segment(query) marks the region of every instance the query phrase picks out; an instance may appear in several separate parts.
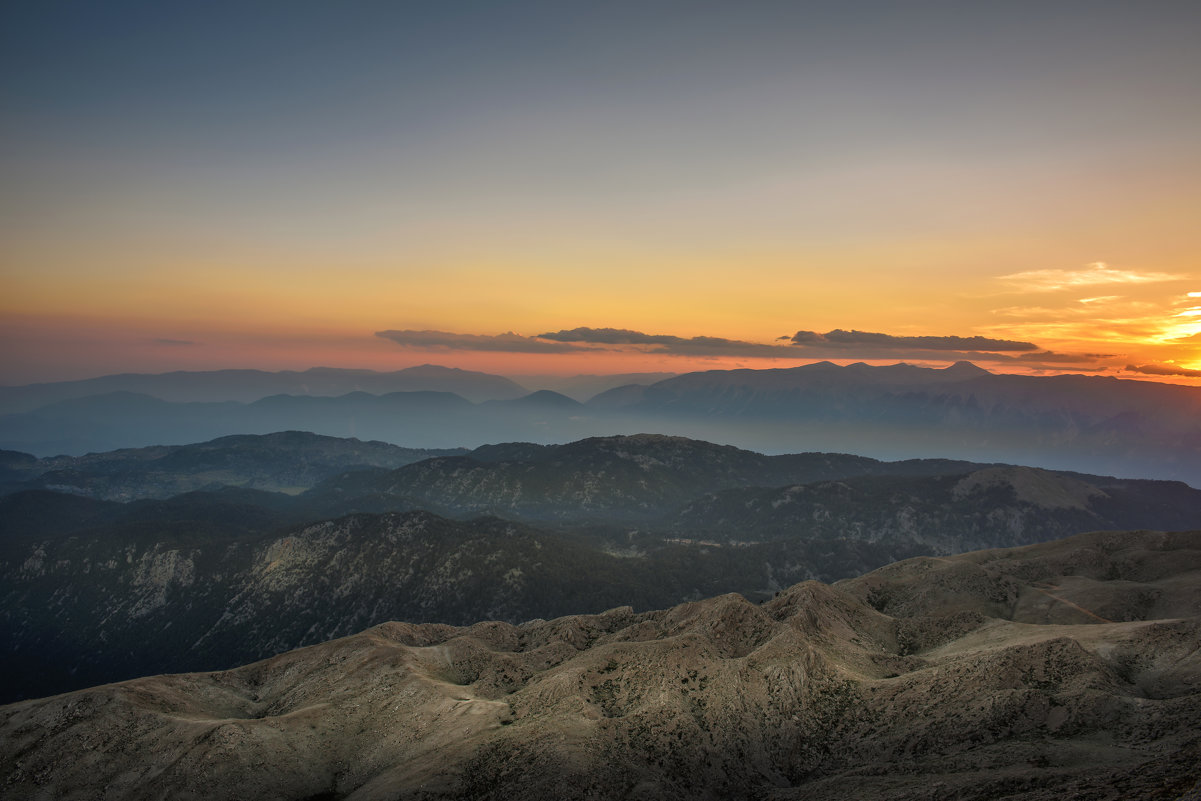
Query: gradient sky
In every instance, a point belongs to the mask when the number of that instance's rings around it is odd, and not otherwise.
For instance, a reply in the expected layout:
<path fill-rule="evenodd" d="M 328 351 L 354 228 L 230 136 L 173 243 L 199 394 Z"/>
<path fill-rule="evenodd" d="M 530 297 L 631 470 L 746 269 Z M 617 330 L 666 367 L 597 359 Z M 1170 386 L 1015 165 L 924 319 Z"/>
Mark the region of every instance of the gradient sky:
<path fill-rule="evenodd" d="M 966 357 L 994 371 L 1085 371 L 1201 384 L 1201 10 L 1199 2 L 569 2 L 76 2 L 4 0 L 0 19 L 0 383 L 13 384 L 131 371 L 338 366 L 390 369 L 428 362 L 504 373 L 588 373 L 791 365 L 822 359 L 944 364 Z"/>

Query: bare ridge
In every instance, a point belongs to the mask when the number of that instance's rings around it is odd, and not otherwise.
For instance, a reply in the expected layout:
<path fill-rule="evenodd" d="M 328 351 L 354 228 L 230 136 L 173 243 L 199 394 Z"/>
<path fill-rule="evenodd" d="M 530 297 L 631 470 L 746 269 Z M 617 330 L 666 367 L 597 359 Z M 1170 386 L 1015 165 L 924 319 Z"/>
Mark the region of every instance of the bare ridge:
<path fill-rule="evenodd" d="M 2 707 L 0 780 L 14 797 L 88 798 L 101 786 L 111 798 L 446 799 L 487 798 L 823 799 L 1012 798 L 1182 798 L 1197 788 L 1201 750 L 1198 680 L 1201 671 L 1201 532 L 1100 532 L 1036 546 L 909 560 L 833 586 L 808 581 L 760 605 L 728 594 L 647 613 L 620 607 L 598 614 L 512 624 L 483 622 L 468 627 L 394 622 L 237 669 L 139 679 Z"/>

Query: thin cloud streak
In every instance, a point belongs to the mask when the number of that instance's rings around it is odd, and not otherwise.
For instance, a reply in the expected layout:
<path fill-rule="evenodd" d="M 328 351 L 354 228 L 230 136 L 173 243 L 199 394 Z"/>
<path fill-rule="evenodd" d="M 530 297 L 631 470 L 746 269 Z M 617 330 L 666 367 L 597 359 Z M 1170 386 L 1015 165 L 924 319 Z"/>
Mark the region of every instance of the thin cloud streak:
<path fill-rule="evenodd" d="M 1014 359 L 1021 361 L 1027 361 L 1040 363 L 1061 364 L 1072 364 L 1095 363 L 1102 360 L 1114 358 L 1115 354 L 1084 353 L 1078 354 L 1059 353 L 1051 351 L 1041 351 L 1041 352 L 1021 354 Z"/>
<path fill-rule="evenodd" d="M 569 344 L 544 341 L 508 332 L 498 335 L 478 335 L 429 330 L 385 330 L 376 332 L 375 336 L 389 340 L 403 347 L 427 350 L 455 350 L 518 353 L 570 353 L 590 350 Z"/>
<path fill-rule="evenodd" d="M 813 345 L 844 346 L 851 348 L 863 346 L 903 350 L 917 349 L 939 351 L 997 351 L 1001 352 L 1018 351 L 1036 351 L 1038 346 L 1030 342 L 988 338 L 980 336 L 963 337 L 957 336 L 897 336 L 881 333 L 835 329 L 824 334 L 808 331 L 799 331 L 789 338 L 794 344 L 803 347 Z"/>
<path fill-rule="evenodd" d="M 613 346 L 648 346 L 646 352 L 687 356 L 737 356 L 779 358 L 794 358 L 798 355 L 788 347 L 706 336 L 698 336 L 687 338 L 673 335 L 651 334 L 625 329 L 579 327 L 574 329 L 539 334 L 536 338 L 550 341 Z"/>
<path fill-rule="evenodd" d="M 1125 369 L 1130 372 L 1134 372 L 1147 375 L 1158 376 L 1170 376 L 1201 377 L 1201 370 L 1187 368 L 1175 365 L 1165 364 L 1150 364 L 1148 365 L 1127 365 Z"/>
<path fill-rule="evenodd" d="M 1163 282 L 1188 279 L 1186 275 L 1159 272 L 1142 272 L 1112 268 L 1104 262 L 1096 262 L 1078 270 L 1049 269 L 1026 271 L 1000 276 L 996 279 L 1011 284 L 1013 291 L 1038 293 L 1059 291 L 1065 289 L 1088 286 L 1114 284 L 1139 284 Z"/>

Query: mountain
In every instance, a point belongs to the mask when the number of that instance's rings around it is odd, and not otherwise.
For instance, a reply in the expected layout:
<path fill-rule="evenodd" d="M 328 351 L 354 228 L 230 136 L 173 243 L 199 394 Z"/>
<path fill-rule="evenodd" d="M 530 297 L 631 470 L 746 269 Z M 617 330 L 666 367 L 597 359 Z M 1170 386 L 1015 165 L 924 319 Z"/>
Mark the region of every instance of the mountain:
<path fill-rule="evenodd" d="M 262 435 L 232 435 L 197 444 L 161 446 L 93 453 L 78 457 L 63 456 L 40 459 L 22 453 L 23 459 L 14 458 L 7 472 L 8 482 L 0 482 L 0 492 L 17 490 L 37 487 L 112 500 L 128 500 L 169 497 L 190 491 L 231 486 L 278 492 L 298 492 L 345 471 L 373 467 L 392 468 L 433 457 L 457 454 L 465 451 L 402 448 L 382 442 L 330 437 L 298 431 L 288 431 Z"/>
<path fill-rule="evenodd" d="M 659 372 L 599 375 L 578 375 L 572 376 L 526 375 L 512 376 L 520 385 L 534 389 L 544 389 L 558 392 L 580 402 L 584 402 L 601 393 L 614 388 L 633 384 L 648 385 L 670 378 L 676 377 L 677 373 Z"/>
<path fill-rule="evenodd" d="M 489 401 L 481 405 L 490 408 L 515 408 L 576 410 L 583 406 L 580 402 L 560 393 L 549 390 L 539 390 L 517 399 Z"/>
<path fill-rule="evenodd" d="M 349 633 L 392 618 L 460 623 L 487 618 L 515 621 L 579 611 L 596 611 L 621 602 L 661 605 L 698 590 L 719 576 L 729 586 L 747 578 L 713 564 L 699 571 L 667 560 L 621 558 L 575 536 L 538 530 L 493 518 L 454 522 L 425 512 L 357 516 L 300 525 L 285 505 L 272 508 L 257 492 L 190 493 L 168 500 L 118 504 L 68 496 L 46 498 L 23 492 L 0 500 L 0 577 L 4 588 L 0 610 L 0 671 L 6 678 L 0 697 L 7 700 L 156 672 L 222 668 Z M 655 567 L 670 564 L 669 578 Z"/>
<path fill-rule="evenodd" d="M 1201 526 L 1201 492 L 1182 483 L 1075 475 L 1017 466 L 996 466 L 951 475 L 864 475 L 772 489 L 748 487 L 712 492 L 688 504 L 671 519 L 671 527 L 689 537 L 741 541 L 777 541 L 854 539 L 868 543 L 886 542 L 932 553 L 945 554 L 981 548 L 1004 547 L 1048 541 L 1091 529 L 1153 528 L 1186 529 Z"/>
<path fill-rule="evenodd" d="M 463 456 L 427 460 L 391 471 L 367 471 L 341 476 L 320 484 L 308 493 L 309 498 L 370 499 L 371 503 L 430 509 L 452 515 L 491 514 L 523 520 L 646 521 L 663 517 L 704 492 L 733 487 L 782 485 L 876 473 L 923 474 L 959 471 L 978 465 L 932 460 L 888 464 L 852 455 L 808 453 L 771 456 L 687 438 L 643 434 L 630 436 L 597 437 L 557 446 L 518 443 L 484 446 Z"/>
<path fill-rule="evenodd" d="M 1201 791 L 1201 617 L 1201 533 L 1112 532 L 1088 534 L 1047 545 L 904 562 L 835 586 L 803 582 L 758 605 L 728 594 L 647 613 L 620 606 L 603 613 L 513 624 L 487 622 L 465 627 L 390 622 L 351 636 L 224 672 L 146 678 L 0 708 L 0 780 L 14 797 L 86 798 L 101 792 L 119 798 L 462 799 L 872 799 L 1185 799 Z"/>
<path fill-rule="evenodd" d="M 484 448 L 479 458 L 433 458 L 394 470 L 348 473 L 298 497 L 235 486 L 125 504 L 39 490 L 0 497 L 0 669 L 8 677 L 0 697 L 8 700 L 156 672 L 224 668 L 389 621 L 464 623 L 486 617 L 516 623 L 529 618 L 591 612 L 626 603 L 650 608 L 731 591 L 759 599 L 801 579 L 836 580 L 915 555 L 945 556 L 976 547 L 1000 547 L 1044 541 L 1080 531 L 1124 526 L 1201 528 L 1201 492 L 1179 483 L 1064 475 L 1026 468 L 914 462 L 892 464 L 828 453 L 770 457 L 702 442 L 646 435 L 590 440 L 554 447 L 515 443 Z M 538 527 L 496 517 L 450 520 L 426 510 L 475 515 L 487 511 L 542 521 Z M 762 480 L 814 478 L 814 482 L 767 490 L 756 486 Z"/>
<path fill-rule="evenodd" d="M 890 460 L 941 456 L 988 463 L 1029 464 L 1049 469 L 1184 481 L 1201 487 L 1201 388 L 1091 376 L 997 376 L 965 362 L 941 370 L 901 364 L 881 367 L 820 363 L 789 369 L 709 371 L 682 375 L 645 386 L 623 386 L 604 392 L 582 405 L 560 393 L 516 393 L 503 401 L 474 403 L 457 394 L 422 390 L 376 394 L 358 391 L 332 397 L 286 394 L 269 396 L 252 402 L 172 403 L 145 395 L 111 394 L 58 402 L 24 412 L 0 415 L 0 447 L 41 456 L 198 441 L 230 434 L 259 434 L 288 429 L 397 443 L 424 448 L 456 448 L 519 440 L 548 444 L 642 430 L 717 441 L 770 453 L 830 451 Z"/>
<path fill-rule="evenodd" d="M 838 450 L 889 459 L 933 455 L 1138 477 L 1178 479 L 1201 487 L 1201 388 L 1105 377 L 1073 375 L 1033 376 L 991 374 L 965 361 L 941 370 L 901 364 L 877 367 L 857 363 L 843 367 L 824 362 L 794 368 L 763 370 L 720 370 L 686 374 L 639 389 L 619 388 L 591 399 L 589 408 L 638 420 L 644 428 L 687 435 L 705 429 L 709 438 L 774 452 L 790 448 Z"/>
<path fill-rule="evenodd" d="M 443 441 L 447 429 L 456 429 L 470 440 L 478 437 L 475 427 L 480 423 L 473 404 L 453 393 L 417 391 L 374 395 L 359 391 L 336 397 L 272 395 L 250 403 L 172 403 L 141 394 L 115 393 L 57 402 L 31 412 L 0 416 L 0 441 L 15 450 L 48 456 L 195 442 L 233 434 L 263 434 L 285 430 L 301 430 L 331 436 L 411 442 L 420 447 Z"/>
<path fill-rule="evenodd" d="M 237 401 L 247 403 L 272 395 L 282 394 L 324 396 L 336 396 L 358 391 L 374 394 L 420 391 L 451 392 L 475 402 L 519 397 L 529 392 L 522 386 L 501 376 L 427 364 L 392 372 L 333 368 L 315 368 L 303 371 L 270 372 L 257 370 L 181 371 L 162 374 L 120 374 L 80 380 L 7 387 L 0 387 L 0 414 L 27 412 L 59 401 L 123 392 L 147 395 L 163 400 L 177 402 Z"/>
<path fill-rule="evenodd" d="M 962 550 L 1046 540 L 1097 527 L 1150 527 L 1183 528 L 1201 525 L 1201 492 L 1182 483 L 1125 479 L 933 459 L 886 462 L 846 454 L 808 453 L 771 456 L 687 438 L 643 435 L 591 438 L 555 447 L 520 442 L 485 446 L 464 455 L 424 460 L 393 470 L 360 471 L 335 477 L 314 487 L 304 497 L 319 508 L 344 511 L 422 508 L 453 516 L 488 514 L 532 522 L 630 524 L 735 540 L 871 538 L 908 537 L 917 545 Z"/>

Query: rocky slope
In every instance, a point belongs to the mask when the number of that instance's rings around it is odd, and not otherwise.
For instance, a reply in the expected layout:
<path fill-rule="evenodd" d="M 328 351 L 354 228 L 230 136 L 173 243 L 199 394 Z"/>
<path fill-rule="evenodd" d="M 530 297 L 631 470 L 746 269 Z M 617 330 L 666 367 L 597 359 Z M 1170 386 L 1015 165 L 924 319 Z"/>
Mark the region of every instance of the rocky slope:
<path fill-rule="evenodd" d="M 1194 799 L 1201 786 L 1201 533 L 1126 532 L 1089 534 L 1048 545 L 905 562 L 835 586 L 804 582 L 758 606 L 731 594 L 650 613 L 618 607 L 605 613 L 521 624 L 481 623 L 468 627 L 393 623 L 228 672 L 146 678 L 0 708 L 0 786 L 11 797 L 147 799 L 593 799 L 996 799 Z"/>

